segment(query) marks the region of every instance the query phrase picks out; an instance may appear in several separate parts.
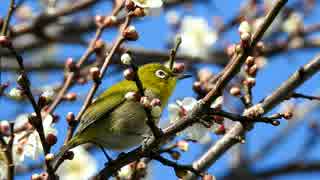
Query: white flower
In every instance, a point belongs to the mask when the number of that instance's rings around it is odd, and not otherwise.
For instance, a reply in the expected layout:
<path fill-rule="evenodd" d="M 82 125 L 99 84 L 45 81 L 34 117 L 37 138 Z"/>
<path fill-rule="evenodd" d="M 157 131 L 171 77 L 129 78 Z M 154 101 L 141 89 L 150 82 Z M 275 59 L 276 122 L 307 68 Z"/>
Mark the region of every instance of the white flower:
<path fill-rule="evenodd" d="M 145 13 L 148 15 L 159 15 L 161 10 L 161 8 L 163 4 L 162 0 L 131 0 L 135 3 L 134 4 L 141 8 L 143 8 Z"/>
<path fill-rule="evenodd" d="M 132 173 L 133 175 L 133 170 L 131 164 L 129 164 L 127 165 L 122 167 L 119 171 L 117 177 L 121 179 L 119 180 L 127 180 L 131 179 Z"/>
<path fill-rule="evenodd" d="M 16 149 L 17 154 L 18 156 L 13 158 L 15 159 L 19 162 L 23 161 L 25 156 L 29 157 L 33 159 L 37 159 L 39 155 L 43 153 L 43 150 L 40 138 L 37 131 L 33 130 L 31 125 L 28 122 L 28 117 L 27 113 L 22 115 L 18 116 L 15 122 L 15 129 L 21 128 L 23 126 L 27 126 L 27 130 L 26 131 L 22 131 L 16 134 L 14 140 L 14 144 L 13 148 Z M 49 133 L 52 134 L 57 135 L 57 131 L 54 127 L 53 121 L 53 117 L 51 115 L 47 115 L 43 120 L 43 126 L 45 135 L 46 137 Z"/>
<path fill-rule="evenodd" d="M 5 180 L 7 177 L 7 167 L 8 169 L 7 164 L 5 154 L 3 149 L 0 149 L 0 180 Z"/>
<path fill-rule="evenodd" d="M 72 149 L 75 155 L 73 159 L 74 160 L 69 160 L 65 161 L 57 171 L 57 173 L 59 176 L 61 180 L 77 179 L 78 180 L 86 180 L 93 176 L 96 172 L 97 168 L 97 163 L 95 159 L 87 152 L 83 146 L 76 146 L 78 147 Z"/>
<path fill-rule="evenodd" d="M 181 101 L 177 101 L 177 104 L 169 104 L 168 109 L 169 113 L 169 117 L 170 123 L 173 123 L 188 115 L 196 104 L 197 100 L 192 97 L 186 97 Z M 190 126 L 180 133 L 185 136 L 189 139 L 195 140 L 199 142 L 204 144 L 209 142 L 211 138 L 210 139 L 209 129 L 198 123 L 196 123 L 191 126 Z"/>
<path fill-rule="evenodd" d="M 161 8 L 163 4 L 162 0 L 132 0 L 135 4 L 136 5 L 139 7 L 144 8 Z"/>
<path fill-rule="evenodd" d="M 9 91 L 8 95 L 10 99 L 11 98 L 15 100 L 22 100 L 23 98 L 23 94 L 22 90 L 21 90 L 17 88 L 13 88 Z"/>
<path fill-rule="evenodd" d="M 186 16 L 187 17 L 183 18 L 180 32 L 181 39 L 182 37 L 182 42 L 180 48 L 182 53 L 195 57 L 197 57 L 208 58 L 209 54 L 210 51 L 209 51 L 212 46 L 217 40 L 217 33 L 210 28 L 206 20 L 202 18 L 198 17 Z"/>

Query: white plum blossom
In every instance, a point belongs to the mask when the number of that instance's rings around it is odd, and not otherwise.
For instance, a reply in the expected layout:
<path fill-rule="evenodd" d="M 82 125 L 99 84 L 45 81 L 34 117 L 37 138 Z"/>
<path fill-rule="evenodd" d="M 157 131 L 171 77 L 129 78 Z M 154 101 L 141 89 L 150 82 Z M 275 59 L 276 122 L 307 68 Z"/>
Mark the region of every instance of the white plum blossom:
<path fill-rule="evenodd" d="M 131 164 L 128 164 L 124 166 L 118 171 L 117 177 L 121 179 L 119 180 L 127 180 L 131 179 L 131 177 L 133 173 L 134 172 Z"/>
<path fill-rule="evenodd" d="M 18 116 L 15 122 L 15 129 L 18 129 L 24 126 L 27 126 L 27 130 L 15 134 L 13 149 L 16 150 L 18 156 L 13 158 L 18 161 L 22 161 L 24 160 L 24 156 L 30 157 L 31 159 L 36 160 L 39 156 L 39 155 L 43 153 L 43 150 L 40 138 L 37 131 L 35 131 L 29 123 L 28 120 L 28 114 L 25 114 Z M 51 115 L 46 115 L 46 116 L 43 120 L 43 125 L 45 136 L 49 135 L 47 134 L 52 134 L 57 135 L 57 131 L 54 127 L 53 118 Z"/>
<path fill-rule="evenodd" d="M 72 149 L 75 155 L 73 159 L 72 160 L 68 160 L 63 163 L 57 171 L 57 173 L 59 176 L 61 180 L 66 180 L 73 179 L 84 180 L 88 179 L 94 175 L 96 173 L 97 169 L 97 162 L 83 146 L 78 146 Z"/>
<path fill-rule="evenodd" d="M 180 35 L 182 39 L 182 42 L 180 47 L 181 53 L 195 57 L 208 58 L 209 56 L 210 49 L 217 40 L 217 32 L 213 31 L 211 27 L 209 27 L 208 22 L 204 19 L 200 17 L 187 16 L 183 18 L 180 31 Z"/>
<path fill-rule="evenodd" d="M 169 113 L 169 117 L 170 123 L 173 123 L 177 121 L 191 113 L 192 108 L 196 105 L 197 101 L 195 98 L 191 97 L 186 97 L 181 101 L 177 101 L 177 103 L 175 104 L 169 104 L 168 109 Z M 203 143 L 203 144 L 207 143 L 211 140 L 210 135 L 208 129 L 201 124 L 197 123 L 196 123 L 191 126 L 190 126 L 180 133 L 182 135 L 189 139 L 198 141 L 199 143 Z"/>
<path fill-rule="evenodd" d="M 0 149 L 0 180 L 3 180 L 7 178 L 7 167 L 8 169 L 7 164 L 5 154 L 3 149 Z"/>
<path fill-rule="evenodd" d="M 132 0 L 136 6 L 137 6 L 144 9 L 145 13 L 149 15 L 156 15 L 160 14 L 161 8 L 163 4 L 162 0 Z"/>
<path fill-rule="evenodd" d="M 10 98 L 16 100 L 22 100 L 23 98 L 23 94 L 22 90 L 21 90 L 17 88 L 13 88 L 9 91 L 8 96 Z"/>

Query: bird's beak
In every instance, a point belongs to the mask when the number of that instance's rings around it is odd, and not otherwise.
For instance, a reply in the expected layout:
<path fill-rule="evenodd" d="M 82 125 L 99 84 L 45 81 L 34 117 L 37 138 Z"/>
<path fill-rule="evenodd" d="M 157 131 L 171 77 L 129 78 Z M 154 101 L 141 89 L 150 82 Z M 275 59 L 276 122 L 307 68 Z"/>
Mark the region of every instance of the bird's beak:
<path fill-rule="evenodd" d="M 176 76 L 178 80 L 182 80 L 183 79 L 192 77 L 192 75 L 188 74 L 177 74 Z"/>

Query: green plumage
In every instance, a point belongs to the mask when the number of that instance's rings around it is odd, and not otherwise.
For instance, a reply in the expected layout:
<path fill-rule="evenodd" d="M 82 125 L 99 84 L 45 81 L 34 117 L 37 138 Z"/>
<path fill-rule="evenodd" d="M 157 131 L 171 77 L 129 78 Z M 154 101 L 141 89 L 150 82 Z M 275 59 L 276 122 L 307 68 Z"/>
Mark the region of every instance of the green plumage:
<path fill-rule="evenodd" d="M 101 145 L 108 149 L 121 150 L 129 148 L 139 144 L 143 139 L 143 135 L 150 132 L 149 128 L 146 123 L 147 116 L 143 107 L 140 103 L 133 100 L 126 100 L 125 95 L 129 92 L 137 92 L 138 90 L 134 81 L 124 80 L 112 86 L 99 96 L 88 108 L 83 115 L 76 133 L 72 139 L 64 146 L 56 157 L 56 159 L 60 158 L 66 151 L 74 147 L 88 142 Z M 160 99 L 163 107 L 167 102 L 176 85 L 177 77 L 170 69 L 160 64 L 153 63 L 145 65 L 139 68 L 138 74 L 143 86 L 145 95 L 152 98 L 156 98 Z"/>

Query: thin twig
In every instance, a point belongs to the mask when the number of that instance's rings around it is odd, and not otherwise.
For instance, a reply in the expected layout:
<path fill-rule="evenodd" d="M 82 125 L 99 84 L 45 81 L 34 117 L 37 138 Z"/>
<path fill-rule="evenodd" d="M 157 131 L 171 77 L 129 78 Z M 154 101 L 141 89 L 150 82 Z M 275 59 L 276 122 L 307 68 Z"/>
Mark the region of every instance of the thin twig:
<path fill-rule="evenodd" d="M 7 31 L 9 27 L 10 21 L 13 13 L 15 9 L 15 0 L 11 0 L 10 3 L 8 11 L 8 13 L 2 26 L 1 34 L 4 36 L 8 35 L 7 34 Z"/>
<path fill-rule="evenodd" d="M 312 96 L 299 93 L 294 93 L 290 96 L 293 98 L 302 98 L 310 100 L 319 100 L 320 102 L 320 97 L 316 96 Z"/>
<path fill-rule="evenodd" d="M 45 156 L 46 155 L 51 152 L 50 151 L 50 147 L 47 142 L 45 136 L 42 122 L 41 109 L 39 108 L 33 95 L 30 88 L 30 82 L 25 71 L 23 63 L 23 59 L 21 55 L 18 54 L 12 45 L 12 44 L 9 45 L 5 47 L 15 56 L 20 68 L 20 75 L 18 78 L 18 82 L 29 100 L 36 114 L 35 119 L 32 124 L 34 128 L 35 128 L 39 135 L 44 152 Z M 46 160 L 46 164 L 48 175 L 49 173 L 50 178 L 54 179 L 55 176 L 49 163 Z"/>

